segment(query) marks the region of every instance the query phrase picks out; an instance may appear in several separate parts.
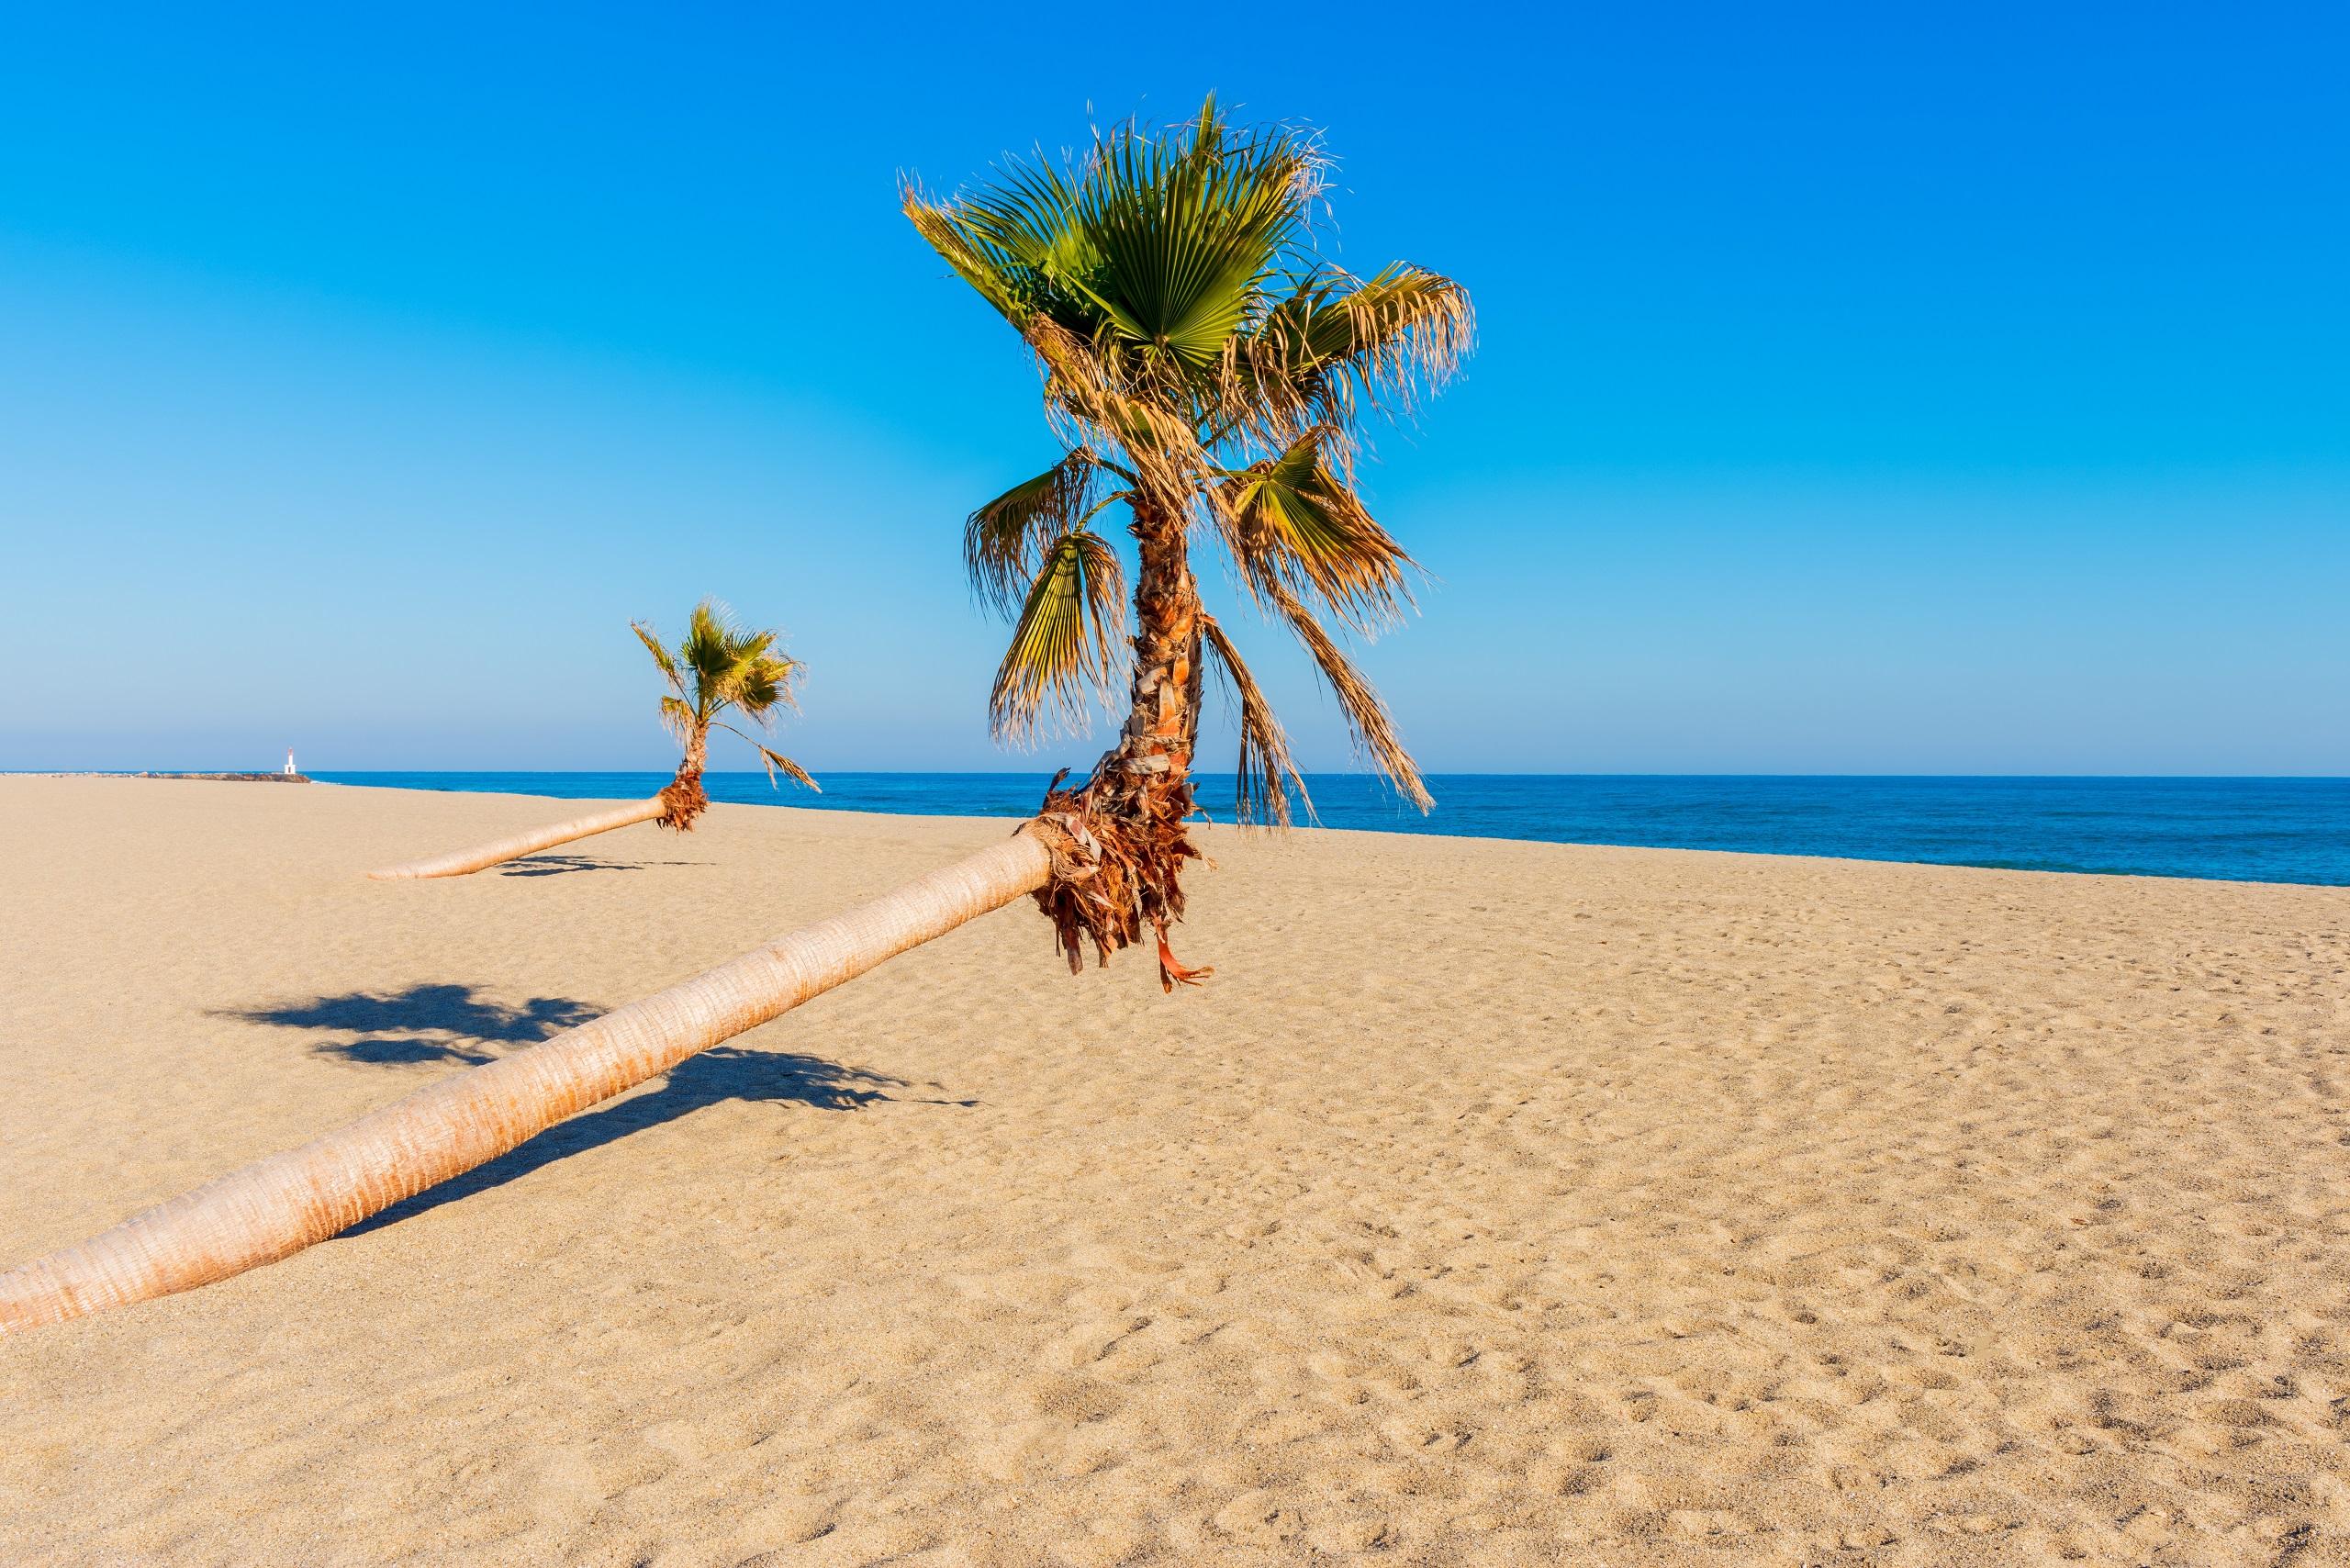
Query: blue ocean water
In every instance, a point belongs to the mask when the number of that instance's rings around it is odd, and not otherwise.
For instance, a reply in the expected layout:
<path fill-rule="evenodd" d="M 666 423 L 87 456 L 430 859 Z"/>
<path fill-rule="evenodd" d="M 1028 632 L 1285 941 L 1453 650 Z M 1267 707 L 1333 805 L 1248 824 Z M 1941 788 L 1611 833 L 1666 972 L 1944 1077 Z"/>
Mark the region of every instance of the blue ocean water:
<path fill-rule="evenodd" d="M 2350 885 L 2350 778 L 2006 778 L 1464 775 L 1431 777 L 1437 809 L 1425 816 L 1363 775 L 1327 775 L 1308 779 L 1323 826 L 1542 841 L 1729 850 L 2049 870 Z M 762 773 L 708 774 L 704 785 L 717 801 L 901 813 L 1021 817 L 1035 809 L 1048 778 L 1045 773 L 842 773 L 820 775 L 823 794 L 771 790 Z M 667 781 L 668 774 L 645 772 L 317 773 L 326 782 L 432 790 L 512 792 L 578 799 L 647 796 Z M 1201 802 L 1217 821 L 1231 821 L 1232 778 L 1219 773 L 1200 779 Z"/>

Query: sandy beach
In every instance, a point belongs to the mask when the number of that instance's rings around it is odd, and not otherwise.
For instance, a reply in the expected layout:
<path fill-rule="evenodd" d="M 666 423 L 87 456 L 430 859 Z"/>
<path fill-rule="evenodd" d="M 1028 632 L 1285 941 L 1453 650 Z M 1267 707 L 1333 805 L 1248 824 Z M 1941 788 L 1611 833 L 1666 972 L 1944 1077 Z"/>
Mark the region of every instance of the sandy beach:
<path fill-rule="evenodd" d="M 1213 829 L 1181 956 L 1217 967 L 1204 991 L 1165 998 L 1143 957 L 1072 980 L 1025 903 L 986 918 L 336 1240 L 207 1290 L 0 1341 L 0 1562 L 230 1563 L 1492 1562 L 2350 1563 L 2350 890 L 1335 833 L 1248 837 Z M 642 825 L 460 880 L 371 884 L 366 868 L 576 813 L 576 802 L 312 786 L 0 778 L 0 1260 L 15 1262 L 954 858 L 1010 823 L 721 806 L 687 839 Z"/>

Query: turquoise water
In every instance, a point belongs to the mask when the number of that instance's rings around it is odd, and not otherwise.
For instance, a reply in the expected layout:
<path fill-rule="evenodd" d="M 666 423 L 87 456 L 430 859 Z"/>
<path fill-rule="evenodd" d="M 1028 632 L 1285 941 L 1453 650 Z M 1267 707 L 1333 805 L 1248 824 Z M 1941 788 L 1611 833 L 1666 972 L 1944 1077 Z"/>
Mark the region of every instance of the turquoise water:
<path fill-rule="evenodd" d="M 2350 885 L 2350 779 L 1456 775 L 1430 778 L 1438 807 L 1425 817 L 1363 776 L 1329 775 L 1308 780 L 1324 826 L 1547 841 L 1729 850 L 2052 870 Z M 761 773 L 710 774 L 704 783 L 713 801 L 918 814 L 1023 816 L 1035 810 L 1049 777 L 1043 773 L 842 773 L 820 775 L 824 793 L 771 790 Z M 668 780 L 666 772 L 368 773 L 314 774 L 324 782 L 432 790 L 510 792 L 577 799 L 647 796 Z M 1231 820 L 1232 779 L 1220 774 L 1201 780 L 1201 801 L 1216 821 Z"/>

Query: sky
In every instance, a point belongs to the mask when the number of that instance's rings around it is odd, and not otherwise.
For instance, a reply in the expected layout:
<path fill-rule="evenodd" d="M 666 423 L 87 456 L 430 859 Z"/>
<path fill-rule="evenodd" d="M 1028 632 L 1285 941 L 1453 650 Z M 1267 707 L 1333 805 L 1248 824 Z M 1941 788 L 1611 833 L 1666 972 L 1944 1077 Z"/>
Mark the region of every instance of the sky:
<path fill-rule="evenodd" d="M 268 767 L 289 744 L 313 770 L 666 767 L 654 675 L 627 622 L 677 628 L 704 594 L 786 632 L 810 675 L 782 746 L 815 769 L 1083 767 L 1107 732 L 1007 753 L 988 738 L 984 702 L 1007 630 L 973 604 L 959 570 L 963 514 L 1057 455 L 1012 333 L 919 242 L 896 208 L 902 174 L 949 191 L 1012 151 L 1069 146 L 1113 118 L 1181 118 L 1212 88 L 1241 117 L 1319 126 L 1337 161 L 1329 253 L 1359 273 L 1403 257 L 1459 278 L 1480 313 L 1476 358 L 1413 428 L 1379 433 L 1369 498 L 1431 575 L 1416 618 L 1361 655 L 1434 771 L 2350 774 L 2350 12 L 2340 6 L 2000 6 L 1353 7 L 1323 14 L 1122 7 L 1046 22 L 998 9 L 664 7 L 10 7 L 0 40 L 0 768 Z M 1237 608 L 1214 569 L 1207 581 L 1314 769 L 1353 766 L 1337 714 L 1284 635 Z M 1230 726 L 1212 714 L 1202 767 L 1228 767 Z"/>

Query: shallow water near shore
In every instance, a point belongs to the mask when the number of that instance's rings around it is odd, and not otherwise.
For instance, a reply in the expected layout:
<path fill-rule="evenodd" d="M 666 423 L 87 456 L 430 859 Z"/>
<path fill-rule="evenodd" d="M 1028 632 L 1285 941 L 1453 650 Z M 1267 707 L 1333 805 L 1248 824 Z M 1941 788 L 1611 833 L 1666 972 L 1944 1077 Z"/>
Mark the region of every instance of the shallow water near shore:
<path fill-rule="evenodd" d="M 1381 783 L 1360 775 L 1317 775 L 1308 781 L 1322 826 L 1552 842 L 1740 851 L 2014 868 L 2350 886 L 2350 778 L 1449 775 L 1430 778 L 1438 807 L 1425 817 Z M 932 815 L 1023 816 L 1035 809 L 1050 776 L 1046 772 L 938 773 L 842 772 L 820 774 L 821 798 L 788 788 L 777 792 L 759 773 L 708 774 L 705 786 L 714 801 Z M 408 789 L 532 794 L 570 799 L 621 798 L 653 793 L 668 777 L 654 772 L 329 772 L 319 781 Z M 1201 778 L 1201 803 L 1216 821 L 1232 821 L 1233 779 L 1217 773 Z"/>

